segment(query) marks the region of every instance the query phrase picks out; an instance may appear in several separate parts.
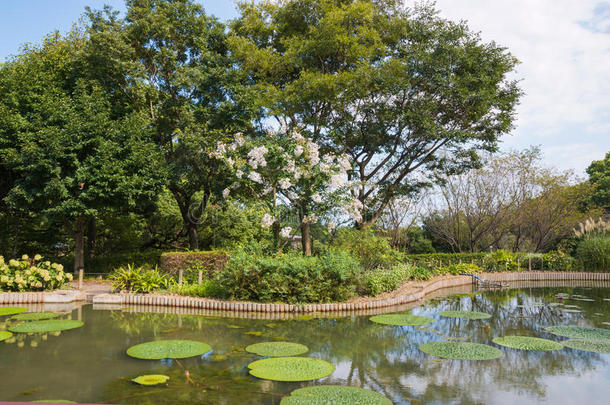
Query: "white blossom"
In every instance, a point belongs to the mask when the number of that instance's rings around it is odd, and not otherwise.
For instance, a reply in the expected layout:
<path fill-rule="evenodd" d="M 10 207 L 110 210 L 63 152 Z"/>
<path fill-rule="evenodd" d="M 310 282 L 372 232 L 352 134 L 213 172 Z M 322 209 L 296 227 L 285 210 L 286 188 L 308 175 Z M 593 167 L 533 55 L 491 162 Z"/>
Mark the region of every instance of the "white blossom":
<path fill-rule="evenodd" d="M 267 213 L 263 215 L 262 220 L 262 226 L 266 228 L 270 227 L 275 222 L 275 218 L 269 214 Z"/>
<path fill-rule="evenodd" d="M 354 220 L 358 222 L 362 221 L 362 214 L 363 204 L 357 199 L 353 199 L 344 209 L 347 214 L 351 216 Z"/>
<path fill-rule="evenodd" d="M 235 174 L 238 179 L 241 179 L 243 176 L 243 171 L 239 170 L 237 170 Z"/>
<path fill-rule="evenodd" d="M 271 185 L 267 185 L 262 191 L 262 195 L 266 195 L 272 192 L 273 188 L 272 189 Z"/>
<path fill-rule="evenodd" d="M 234 139 L 235 137 L 235 142 L 237 145 L 238 146 L 243 146 L 245 142 L 245 139 L 242 133 L 236 133 Z"/>
<path fill-rule="evenodd" d="M 352 168 L 351 163 L 348 157 L 344 155 L 340 158 L 339 163 L 340 168 L 344 171 L 347 171 L 351 169 Z"/>
<path fill-rule="evenodd" d="M 335 174 L 330 177 L 328 184 L 331 189 L 336 189 L 342 187 L 345 183 L 345 179 L 343 175 L 339 174 Z"/>
<path fill-rule="evenodd" d="M 318 204 L 322 202 L 322 197 L 317 193 L 316 193 L 311 196 L 312 201 Z"/>
<path fill-rule="evenodd" d="M 335 230 L 336 226 L 333 222 L 329 222 L 327 225 L 327 228 L 328 232 L 333 232 Z"/>
<path fill-rule="evenodd" d="M 225 188 L 222 193 L 223 198 L 227 198 L 228 197 L 230 193 L 230 189 L 229 188 Z"/>
<path fill-rule="evenodd" d="M 267 163 L 264 157 L 268 150 L 265 146 L 259 146 L 261 147 L 256 147 L 251 150 L 247 155 L 249 159 L 249 164 L 253 169 L 257 169 L 258 166 L 265 167 Z"/>
<path fill-rule="evenodd" d="M 318 216 L 314 214 L 310 215 L 303 218 L 302 223 L 305 223 L 314 224 L 318 222 Z"/>
<path fill-rule="evenodd" d="M 284 179 L 280 179 L 278 183 L 280 188 L 283 190 L 285 190 L 291 187 L 291 182 L 289 178 L 282 178 Z"/>
<path fill-rule="evenodd" d="M 292 229 L 291 227 L 285 227 L 281 229 L 280 233 L 281 237 L 286 238 L 287 238 L 290 236 Z"/>
<path fill-rule="evenodd" d="M 307 144 L 308 150 L 308 156 L 309 162 L 312 167 L 316 165 L 320 161 L 319 154 L 319 146 L 316 144 L 312 142 L 308 142 Z"/>
<path fill-rule="evenodd" d="M 216 153 L 219 156 L 224 156 L 226 153 L 226 147 L 224 143 L 219 141 L 217 144 Z"/>
<path fill-rule="evenodd" d="M 257 172 L 253 171 L 248 174 L 248 179 L 249 179 L 254 182 L 258 183 L 262 183 L 263 181 L 261 175 Z"/>
<path fill-rule="evenodd" d="M 304 138 L 299 132 L 295 130 L 292 134 L 293 139 L 297 141 L 297 142 L 301 142 L 305 139 Z"/>
<path fill-rule="evenodd" d="M 298 157 L 302 155 L 304 151 L 303 146 L 299 145 L 297 145 L 294 150 L 294 153 L 295 157 Z"/>

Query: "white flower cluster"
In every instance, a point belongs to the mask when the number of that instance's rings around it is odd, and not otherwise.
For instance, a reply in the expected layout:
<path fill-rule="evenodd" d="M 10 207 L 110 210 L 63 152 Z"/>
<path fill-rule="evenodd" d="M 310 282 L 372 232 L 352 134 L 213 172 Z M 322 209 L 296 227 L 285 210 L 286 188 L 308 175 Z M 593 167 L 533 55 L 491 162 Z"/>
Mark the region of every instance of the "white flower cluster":
<path fill-rule="evenodd" d="M 275 221 L 275 218 L 269 214 L 267 213 L 265 213 L 262 218 L 262 226 L 266 228 L 272 226 Z"/>
<path fill-rule="evenodd" d="M 268 149 L 264 146 L 260 146 L 252 149 L 248 154 L 249 161 L 249 165 L 255 170 L 259 167 L 266 167 L 267 163 L 264 156 L 268 153 Z"/>
<path fill-rule="evenodd" d="M 292 231 L 292 228 L 290 227 L 283 227 L 280 232 L 280 236 L 284 238 L 288 238 L 290 235 Z"/>

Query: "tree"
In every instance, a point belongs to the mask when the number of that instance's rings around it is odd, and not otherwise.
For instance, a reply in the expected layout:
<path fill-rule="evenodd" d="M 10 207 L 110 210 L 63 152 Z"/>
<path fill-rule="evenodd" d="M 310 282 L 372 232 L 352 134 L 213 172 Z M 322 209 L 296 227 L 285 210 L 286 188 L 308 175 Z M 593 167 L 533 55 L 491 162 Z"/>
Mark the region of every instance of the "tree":
<path fill-rule="evenodd" d="M 591 163 L 587 170 L 589 177 L 589 182 L 595 186 L 595 191 L 593 192 L 592 199 L 598 206 L 605 208 L 606 212 L 610 212 L 610 152 L 608 152 L 603 160 L 595 161 Z"/>
<path fill-rule="evenodd" d="M 13 184 L 4 200 L 13 210 L 25 211 L 30 210 L 62 223 L 74 241 L 75 271 L 84 266 L 85 233 L 88 220 L 103 210 L 128 211 L 149 206 L 156 196 L 163 178 L 163 170 L 158 165 L 158 155 L 147 139 L 149 134 L 145 117 L 138 113 L 114 108 L 109 97 L 96 81 L 89 79 L 82 52 L 88 39 L 76 29 L 65 38 L 56 33 L 46 38 L 40 47 L 29 47 L 0 69 L 0 100 L 3 118 L 0 124 L 1 153 L 3 163 L 15 176 Z"/>
<path fill-rule="evenodd" d="M 268 113 L 282 123 L 302 129 L 304 135 L 333 149 L 347 153 L 351 158 L 353 168 L 347 175 L 360 186 L 352 192 L 364 207 L 365 212 L 357 227 L 369 226 L 376 221 L 393 198 L 415 194 L 439 175 L 457 173 L 480 164 L 478 155 L 479 151 L 495 151 L 499 137 L 511 129 L 516 105 L 521 93 L 515 82 L 506 78 L 518 62 L 505 49 L 493 43 L 485 43 L 463 23 L 454 23 L 440 18 L 435 10 L 427 5 L 407 9 L 397 0 L 291 0 L 282 2 L 240 3 L 241 15 L 234 23 L 231 45 L 236 57 L 262 94 L 260 100 Z"/>
<path fill-rule="evenodd" d="M 226 45 L 224 26 L 205 14 L 203 7 L 191 0 L 127 0 L 127 16 L 122 20 L 108 8 L 103 11 L 89 11 L 91 26 L 89 31 L 92 41 L 90 60 L 98 66 L 94 73 L 112 93 L 121 94 L 132 107 L 146 113 L 154 134 L 154 142 L 161 151 L 169 174 L 168 188 L 178 203 L 184 226 L 188 231 L 190 249 L 199 249 L 197 225 L 211 197 L 219 195 L 226 186 L 225 166 L 202 151 L 213 149 L 218 141 L 236 132 L 248 129 L 254 116 L 239 71 L 233 68 Z"/>

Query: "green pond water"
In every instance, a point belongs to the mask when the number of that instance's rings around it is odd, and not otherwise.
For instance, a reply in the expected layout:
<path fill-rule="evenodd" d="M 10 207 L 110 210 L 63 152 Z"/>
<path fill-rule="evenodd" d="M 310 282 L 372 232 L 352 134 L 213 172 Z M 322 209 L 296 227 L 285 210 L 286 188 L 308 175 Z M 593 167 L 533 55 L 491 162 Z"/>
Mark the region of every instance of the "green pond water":
<path fill-rule="evenodd" d="M 91 306 L 30 306 L 34 311 L 66 311 L 60 319 L 78 319 L 86 323 L 82 328 L 45 334 L 18 334 L 0 343 L 0 401 L 31 401 L 45 399 L 62 399 L 91 403 L 138 404 L 279 404 L 283 396 L 298 388 L 321 384 L 347 385 L 371 389 L 384 395 L 396 404 L 562 404 L 567 403 L 608 404 L 610 396 L 610 355 L 565 348 L 548 352 L 512 349 L 494 344 L 492 338 L 509 335 L 523 335 L 562 341 L 568 339 L 545 332 L 542 327 L 556 325 L 576 325 L 610 329 L 610 288 L 596 286 L 537 288 L 525 285 L 521 288 L 472 293 L 466 288 L 452 294 L 394 310 L 434 318 L 434 322 L 421 326 L 393 326 L 373 323 L 368 318 L 374 314 L 394 312 L 390 309 L 350 316 L 283 316 L 289 319 L 258 319 L 167 313 L 180 310 L 148 307 L 106 309 Z M 329 377 L 311 382 L 275 382 L 249 376 L 247 364 L 262 357 L 244 351 L 247 345 L 265 341 L 286 341 L 304 344 L 311 349 L 304 356 L 326 360 L 336 367 Z M 132 345 L 159 339 L 185 339 L 207 342 L 214 350 L 202 356 L 179 360 L 140 360 L 128 357 L 124 352 Z M 503 356 L 497 359 L 477 361 L 440 359 L 419 350 L 421 344 L 442 340 L 465 341 L 487 344 L 500 349 Z M 167 386 L 144 387 L 130 381 L 144 374 L 164 374 L 170 376 Z M 472 320 L 438 316 L 440 311 L 471 310 L 492 314 L 490 319 Z M 18 322 L 0 316 L 0 330 L 5 330 Z M 557 299 L 562 292 L 571 298 Z"/>

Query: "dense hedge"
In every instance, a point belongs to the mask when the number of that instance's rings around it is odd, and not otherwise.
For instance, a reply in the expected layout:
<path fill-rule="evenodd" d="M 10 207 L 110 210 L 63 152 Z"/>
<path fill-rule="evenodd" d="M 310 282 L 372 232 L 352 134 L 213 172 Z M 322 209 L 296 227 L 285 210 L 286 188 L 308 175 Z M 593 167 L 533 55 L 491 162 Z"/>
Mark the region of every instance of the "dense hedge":
<path fill-rule="evenodd" d="M 179 270 L 197 273 L 199 270 L 203 270 L 207 277 L 212 276 L 223 269 L 229 259 L 227 252 L 223 250 L 216 250 L 214 251 L 180 252 L 167 252 L 162 254 L 160 260 L 160 268 L 164 271 L 172 275 L 177 274 Z"/>

